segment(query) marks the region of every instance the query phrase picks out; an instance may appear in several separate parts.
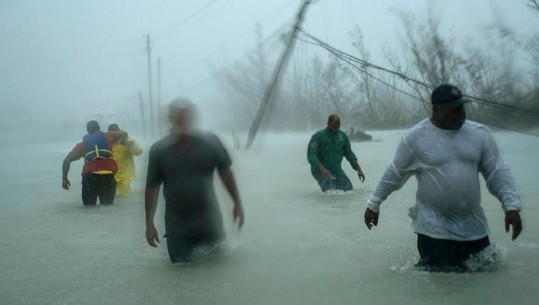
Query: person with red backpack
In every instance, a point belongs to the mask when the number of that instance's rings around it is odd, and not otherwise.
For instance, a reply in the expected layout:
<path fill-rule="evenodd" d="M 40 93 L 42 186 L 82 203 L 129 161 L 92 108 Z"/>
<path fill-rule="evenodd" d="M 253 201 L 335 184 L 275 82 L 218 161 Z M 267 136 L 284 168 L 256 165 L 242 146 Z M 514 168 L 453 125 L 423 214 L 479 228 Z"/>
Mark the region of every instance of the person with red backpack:
<path fill-rule="evenodd" d="M 98 197 L 101 205 L 108 205 L 113 204 L 116 185 L 114 174 L 117 170 L 117 166 L 112 157 L 112 145 L 117 142 L 123 139 L 127 139 L 127 133 L 113 131 L 105 132 L 101 131 L 97 121 L 92 120 L 87 123 L 87 134 L 83 137 L 83 141 L 76 144 L 64 159 L 62 167 L 62 186 L 65 190 L 69 189 L 71 185 L 68 176 L 71 162 L 84 158 L 84 165 L 82 171 L 82 199 L 83 205 L 88 206 L 96 205 Z"/>

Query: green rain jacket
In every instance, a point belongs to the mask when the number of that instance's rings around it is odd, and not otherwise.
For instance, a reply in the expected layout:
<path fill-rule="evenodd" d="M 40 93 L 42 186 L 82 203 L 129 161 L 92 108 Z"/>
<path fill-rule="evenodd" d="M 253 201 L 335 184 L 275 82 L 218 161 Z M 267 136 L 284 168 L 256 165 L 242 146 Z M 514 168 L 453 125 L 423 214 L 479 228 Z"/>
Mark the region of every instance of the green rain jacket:
<path fill-rule="evenodd" d="M 357 158 L 356 155 L 352 152 L 349 140 L 346 134 L 340 130 L 334 133 L 331 132 L 326 128 L 315 133 L 312 137 L 309 143 L 307 153 L 307 159 L 311 166 L 311 172 L 314 178 L 319 182 L 323 179 L 323 177 L 319 169 L 319 165 L 322 164 L 329 170 L 333 177 L 339 179 L 348 178 L 340 165 L 344 156 L 356 171 Z"/>

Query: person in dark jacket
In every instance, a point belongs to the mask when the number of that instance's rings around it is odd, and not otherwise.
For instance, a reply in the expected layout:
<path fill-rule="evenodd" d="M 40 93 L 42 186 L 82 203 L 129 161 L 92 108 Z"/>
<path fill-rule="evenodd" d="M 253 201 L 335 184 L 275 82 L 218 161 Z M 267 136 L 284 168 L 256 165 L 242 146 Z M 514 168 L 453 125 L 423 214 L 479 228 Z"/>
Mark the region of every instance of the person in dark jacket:
<path fill-rule="evenodd" d="M 323 192 L 330 190 L 339 190 L 348 191 L 353 188 L 351 181 L 346 175 L 341 166 L 343 157 L 345 157 L 352 167 L 357 173 L 360 181 L 364 182 L 365 176 L 357 160 L 356 156 L 351 149 L 351 145 L 347 136 L 344 132 L 340 130 L 340 119 L 338 115 L 333 114 L 328 117 L 327 126 L 325 129 L 316 132 L 312 137 L 309 143 L 307 153 L 307 159 L 311 166 L 311 172 L 313 176 L 318 183 Z"/>

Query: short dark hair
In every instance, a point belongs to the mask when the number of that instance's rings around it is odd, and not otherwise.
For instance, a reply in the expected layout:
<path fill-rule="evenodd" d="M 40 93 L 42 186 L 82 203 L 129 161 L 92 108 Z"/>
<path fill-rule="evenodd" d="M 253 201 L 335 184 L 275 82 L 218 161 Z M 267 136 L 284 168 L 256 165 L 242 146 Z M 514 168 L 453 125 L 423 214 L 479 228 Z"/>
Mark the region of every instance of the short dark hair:
<path fill-rule="evenodd" d="M 337 119 L 339 119 L 339 116 L 336 114 L 332 114 L 328 117 L 327 124 L 329 124 L 336 120 Z"/>
<path fill-rule="evenodd" d="M 90 133 L 92 133 L 100 130 L 100 127 L 98 122 L 94 120 L 92 120 L 87 123 L 87 131 Z"/>
<path fill-rule="evenodd" d="M 119 125 L 116 123 L 111 123 L 108 127 L 108 131 L 120 131 Z"/>

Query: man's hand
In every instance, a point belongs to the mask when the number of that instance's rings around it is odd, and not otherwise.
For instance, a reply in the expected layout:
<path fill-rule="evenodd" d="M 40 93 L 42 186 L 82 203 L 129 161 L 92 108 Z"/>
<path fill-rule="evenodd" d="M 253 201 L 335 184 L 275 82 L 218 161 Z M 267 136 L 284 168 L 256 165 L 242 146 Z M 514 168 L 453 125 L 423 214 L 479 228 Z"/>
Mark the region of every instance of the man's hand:
<path fill-rule="evenodd" d="M 243 225 L 244 221 L 244 213 L 241 204 L 235 204 L 233 210 L 233 220 L 235 223 L 237 219 L 238 223 L 239 230 L 240 229 L 241 229 Z"/>
<path fill-rule="evenodd" d="M 361 169 L 358 169 L 357 171 L 359 179 L 362 183 L 365 181 L 365 176 Z"/>
<path fill-rule="evenodd" d="M 377 226 L 378 222 L 379 214 L 374 212 L 368 208 L 367 208 L 364 214 L 364 219 L 366 226 L 370 231 L 373 226 Z"/>
<path fill-rule="evenodd" d="M 146 229 L 146 238 L 149 245 L 153 247 L 157 247 L 156 241 L 158 243 L 160 243 L 159 236 L 158 238 L 158 233 L 153 223 L 149 224 L 147 224 Z"/>
<path fill-rule="evenodd" d="M 512 226 L 512 240 L 514 240 L 518 237 L 522 230 L 522 224 L 519 212 L 515 210 L 511 211 L 507 211 L 505 215 L 505 229 L 506 233 L 509 232 L 510 226 Z"/>
<path fill-rule="evenodd" d="M 67 178 L 63 178 L 62 181 L 62 188 L 66 190 L 69 190 L 70 186 L 70 182 Z"/>
<path fill-rule="evenodd" d="M 321 173 L 325 179 L 331 179 L 331 174 L 330 172 L 324 165 L 320 164 L 319 169 Z"/>

